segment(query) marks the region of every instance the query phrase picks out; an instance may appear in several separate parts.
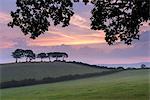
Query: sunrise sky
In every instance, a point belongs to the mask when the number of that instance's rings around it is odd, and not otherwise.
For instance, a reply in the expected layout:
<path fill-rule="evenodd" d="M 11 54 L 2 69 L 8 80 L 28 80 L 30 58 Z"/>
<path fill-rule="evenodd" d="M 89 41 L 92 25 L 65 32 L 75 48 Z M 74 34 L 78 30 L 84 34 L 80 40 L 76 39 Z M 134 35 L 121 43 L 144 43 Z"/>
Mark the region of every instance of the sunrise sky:
<path fill-rule="evenodd" d="M 24 36 L 24 35 L 20 30 L 18 27 L 14 27 L 13 29 L 7 26 L 7 23 L 12 20 L 11 19 L 10 15 L 10 11 L 14 11 L 16 9 L 16 5 L 15 4 L 16 0 L 0 0 L 0 63 L 5 63 L 14 61 L 14 60 L 11 56 L 11 52 L 15 50 L 16 48 L 27 49 L 31 49 L 37 53 L 42 52 L 46 52 L 61 51 L 66 52 L 69 54 L 69 58 L 66 60 L 69 60 L 74 61 L 72 60 L 93 64 L 108 64 L 127 63 L 146 62 L 150 62 L 149 49 L 150 51 L 150 26 L 148 26 L 146 22 L 140 29 L 140 35 L 141 33 L 140 41 L 135 40 L 132 45 L 129 46 L 122 43 L 118 43 L 114 45 L 110 46 L 104 41 L 105 34 L 102 30 L 98 31 L 90 30 L 90 19 L 89 19 L 91 16 L 90 11 L 92 7 L 92 5 L 88 5 L 86 6 L 82 3 L 78 3 L 74 5 L 74 8 L 75 14 L 72 18 L 70 22 L 70 26 L 63 28 L 62 27 L 58 25 L 57 27 L 51 26 L 49 27 L 49 31 L 46 32 L 40 36 L 35 40 L 30 39 L 29 36 Z"/>

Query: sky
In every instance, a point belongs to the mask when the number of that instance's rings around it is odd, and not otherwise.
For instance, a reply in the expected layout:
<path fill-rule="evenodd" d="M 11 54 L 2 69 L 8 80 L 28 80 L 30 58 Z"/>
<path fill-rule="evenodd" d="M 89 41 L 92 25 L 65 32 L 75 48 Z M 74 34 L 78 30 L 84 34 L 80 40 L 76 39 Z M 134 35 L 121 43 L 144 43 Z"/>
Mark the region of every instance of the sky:
<path fill-rule="evenodd" d="M 92 64 L 121 64 L 143 62 L 150 62 L 150 25 L 149 27 L 147 23 L 142 24 L 144 25 L 140 27 L 140 40 L 134 40 L 132 45 L 127 45 L 122 43 L 118 43 L 114 45 L 109 46 L 106 42 L 104 38 L 105 37 L 105 33 L 101 30 L 97 31 L 93 30 L 90 29 L 90 16 L 91 18 L 90 10 L 92 9 L 92 5 L 90 5 L 90 4 L 86 6 L 82 3 L 78 3 L 74 5 L 74 9 L 75 13 L 73 17 L 71 18 L 70 25 L 67 27 L 63 28 L 59 25 L 55 27 L 56 26 L 50 26 L 48 31 L 38 37 L 37 39 L 33 40 L 28 37 L 30 36 L 25 36 L 18 27 L 11 28 L 7 26 L 7 23 L 11 21 L 10 11 L 15 11 L 16 7 L 16 3 L 15 5 L 16 0 L 0 0 L 0 63 L 2 63 L 13 62 L 14 60 L 11 55 L 11 52 L 18 48 L 23 49 L 32 49 L 35 53 L 46 52 L 52 52 L 56 51 L 60 52 L 64 52 L 68 53 L 69 57 L 69 58 L 66 59 L 69 61 L 77 61 Z"/>

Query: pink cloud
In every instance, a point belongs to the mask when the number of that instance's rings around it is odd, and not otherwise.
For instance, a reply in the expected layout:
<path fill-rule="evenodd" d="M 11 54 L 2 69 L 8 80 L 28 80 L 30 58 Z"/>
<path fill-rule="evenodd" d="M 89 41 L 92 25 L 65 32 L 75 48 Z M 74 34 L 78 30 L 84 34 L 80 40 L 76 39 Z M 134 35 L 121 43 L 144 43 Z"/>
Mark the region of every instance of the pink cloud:
<path fill-rule="evenodd" d="M 11 16 L 8 14 L 1 12 L 0 13 L 0 23 L 9 23 L 7 22 L 11 21 Z"/>
<path fill-rule="evenodd" d="M 71 24 L 81 28 L 88 29 L 90 29 L 90 25 L 86 19 L 76 14 L 71 18 L 70 22 Z"/>
<path fill-rule="evenodd" d="M 149 26 L 150 21 L 146 22 L 141 22 L 143 23 L 140 23 L 144 25 L 140 26 L 140 33 L 142 33 L 146 31 L 150 31 L 150 24 Z"/>
<path fill-rule="evenodd" d="M 137 60 L 146 62 L 150 62 L 150 57 L 146 56 L 142 56 L 138 57 L 132 57 L 133 60 L 134 58 L 137 62 Z"/>
<path fill-rule="evenodd" d="M 1 42 L 0 45 L 0 49 L 13 48 L 14 47 L 16 43 L 12 42 L 8 41 L 10 42 L 3 41 L 5 42 Z"/>

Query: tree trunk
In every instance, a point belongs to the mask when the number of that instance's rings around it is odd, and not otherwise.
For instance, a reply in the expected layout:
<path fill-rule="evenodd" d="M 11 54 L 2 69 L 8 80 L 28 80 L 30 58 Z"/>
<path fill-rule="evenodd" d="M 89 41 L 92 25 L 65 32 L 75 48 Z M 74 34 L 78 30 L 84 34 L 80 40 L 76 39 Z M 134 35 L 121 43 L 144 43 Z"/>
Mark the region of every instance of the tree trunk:
<path fill-rule="evenodd" d="M 16 57 L 16 63 L 18 63 L 17 59 L 18 60 Z"/>
<path fill-rule="evenodd" d="M 56 57 L 56 62 L 58 59 L 58 57 Z"/>
<path fill-rule="evenodd" d="M 28 62 L 28 57 L 26 57 L 26 62 Z"/>
<path fill-rule="evenodd" d="M 29 61 L 30 62 L 33 60 L 30 58 Z"/>
<path fill-rule="evenodd" d="M 49 62 L 51 62 L 50 57 L 49 58 Z"/>
<path fill-rule="evenodd" d="M 41 57 L 41 62 L 43 62 L 43 59 Z"/>

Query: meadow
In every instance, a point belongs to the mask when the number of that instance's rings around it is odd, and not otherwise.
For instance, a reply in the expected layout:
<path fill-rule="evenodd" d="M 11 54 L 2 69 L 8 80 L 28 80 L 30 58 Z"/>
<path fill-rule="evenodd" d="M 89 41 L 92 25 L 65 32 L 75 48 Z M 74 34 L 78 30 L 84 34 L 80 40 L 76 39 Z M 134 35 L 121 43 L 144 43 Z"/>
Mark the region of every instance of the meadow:
<path fill-rule="evenodd" d="M 81 75 L 91 73 L 96 73 L 106 71 L 110 71 L 110 69 L 102 68 L 93 68 L 89 66 L 85 65 L 72 63 L 58 62 L 42 62 L 44 63 L 38 62 L 32 63 L 22 63 L 6 64 L 0 65 L 0 72 L 1 70 L 0 79 L 1 77 L 0 82 L 5 82 L 9 81 L 14 80 L 18 81 L 26 79 L 36 79 L 38 80 L 49 77 L 54 78 L 63 76 L 72 75 Z"/>
<path fill-rule="evenodd" d="M 67 81 L 54 83 L 37 85 L 16 88 L 0 89 L 1 93 L 1 100 L 150 100 L 150 92 L 149 69 L 141 69 L 137 70 L 127 70 L 107 75 L 103 76 L 94 77 L 83 79 Z"/>

